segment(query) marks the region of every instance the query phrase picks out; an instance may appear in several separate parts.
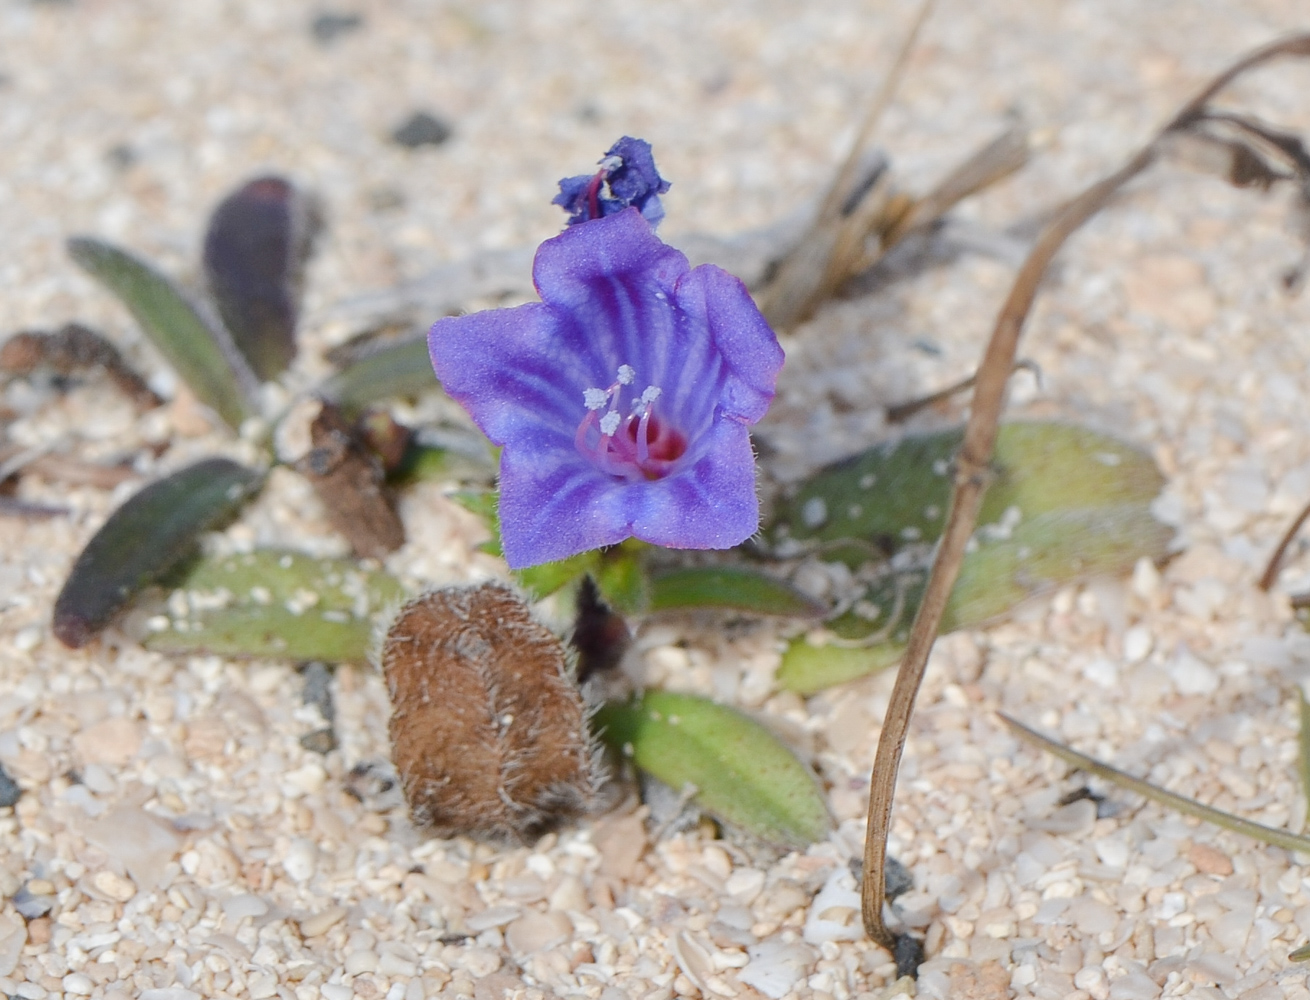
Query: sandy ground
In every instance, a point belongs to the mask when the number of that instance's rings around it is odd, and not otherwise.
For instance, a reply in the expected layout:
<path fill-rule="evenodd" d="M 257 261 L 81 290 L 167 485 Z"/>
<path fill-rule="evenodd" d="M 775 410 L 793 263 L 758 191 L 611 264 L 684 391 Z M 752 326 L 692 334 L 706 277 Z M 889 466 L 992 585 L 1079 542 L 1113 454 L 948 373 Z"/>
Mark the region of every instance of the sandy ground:
<path fill-rule="evenodd" d="M 49 521 L 0 520 L 0 760 L 24 793 L 0 818 L 0 887 L 5 897 L 51 897 L 49 913 L 26 924 L 9 898 L 0 917 L 0 992 L 19 996 L 312 998 L 790 996 L 843 1000 L 888 989 L 895 968 L 838 918 L 854 899 L 846 861 L 859 853 L 869 769 L 891 677 L 874 677 L 806 700 L 771 689 L 780 646 L 774 631 L 648 628 L 628 666 L 643 681 L 715 696 L 766 718 L 822 773 L 840 829 L 804 854 L 764 859 L 693 831 L 650 843 L 638 814 L 612 814 L 515 851 L 419 837 L 400 811 L 344 794 L 350 767 L 386 757 L 387 694 L 370 670 L 339 670 L 334 681 L 341 748 L 322 756 L 298 741 L 321 722 L 287 664 L 163 659 L 114 636 L 74 654 L 49 637 L 50 604 L 79 547 L 140 479 L 109 491 L 25 478 L 21 496 L 67 504 L 73 514 Z M 1307 802 L 1296 772 L 1296 685 L 1310 666 L 1310 647 L 1286 600 L 1310 582 L 1310 551 L 1297 546 L 1274 595 L 1254 588 L 1268 551 L 1310 492 L 1310 417 L 1303 402 L 1310 348 L 1310 297 L 1287 297 L 1278 279 L 1300 254 L 1283 193 L 1262 198 L 1174 168 L 1143 178 L 1069 248 L 1036 313 L 1024 349 L 1045 377 L 1017 379 L 1013 412 L 1083 420 L 1149 447 L 1170 480 L 1159 511 L 1179 528 L 1183 554 L 1164 568 L 1057 593 L 1002 625 L 945 639 L 933 656 L 902 773 L 891 848 L 917 879 L 899 909 L 929 944 L 918 992 L 935 997 L 1308 997 L 1310 988 L 1286 954 L 1310 938 L 1310 870 L 1297 858 L 1111 792 L 1104 819 L 1088 801 L 1057 805 L 1081 780 L 1008 735 L 992 713 L 999 708 L 1187 795 L 1273 825 L 1302 829 Z M 87 232 L 128 245 L 179 276 L 193 276 L 206 211 L 231 187 L 259 171 L 280 170 L 321 194 L 332 223 L 312 269 L 303 353 L 287 384 L 297 389 L 322 372 L 321 349 L 351 334 L 337 305 L 484 251 L 529 247 L 559 229 L 554 180 L 584 170 L 622 133 L 647 137 L 672 182 L 664 239 L 759 229 L 811 203 L 832 169 L 912 10 L 903 2 L 736 0 L 712 3 L 357 1 L 361 28 L 321 43 L 310 30 L 317 6 L 240 0 L 0 0 L 0 333 L 79 320 L 105 330 L 167 395 L 176 387 L 124 312 L 66 258 L 64 238 Z M 1036 0 L 940 6 L 881 134 L 905 183 L 923 187 L 1020 112 L 1046 139 L 1031 167 L 960 211 L 988 249 L 912 275 L 877 294 L 835 303 L 793 337 L 777 406 L 763 430 L 796 470 L 852 451 L 885 433 L 880 407 L 967 374 L 1014 268 L 1013 242 L 998 235 L 1115 166 L 1209 76 L 1248 48 L 1306 23 L 1297 0 Z M 210 453 L 251 454 L 182 398 L 141 417 L 105 383 L 91 380 L 60 396 L 43 383 L 13 382 L 4 391 L 10 441 L 103 461 L 173 442 L 142 476 Z M 390 568 L 434 585 L 488 577 L 504 568 L 473 551 L 479 527 L 431 486 L 413 492 L 402 508 L 410 538 Z M 305 486 L 286 473 L 228 534 L 231 542 L 341 551 Z M 1310 66 L 1287 66 L 1242 83 L 1232 96 L 1269 119 L 1310 131 Z M 438 114 L 454 128 L 446 144 L 407 151 L 387 138 L 416 109 Z"/>

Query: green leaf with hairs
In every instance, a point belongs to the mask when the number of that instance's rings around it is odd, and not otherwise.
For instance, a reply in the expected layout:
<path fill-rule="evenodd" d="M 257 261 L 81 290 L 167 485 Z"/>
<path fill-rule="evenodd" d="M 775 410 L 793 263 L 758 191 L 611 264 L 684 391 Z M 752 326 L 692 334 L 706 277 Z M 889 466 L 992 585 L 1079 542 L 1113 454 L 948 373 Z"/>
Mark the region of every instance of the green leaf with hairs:
<path fill-rule="evenodd" d="M 259 550 L 251 553 L 205 557 L 189 567 L 167 604 L 170 613 L 165 626 L 148 634 L 144 645 L 159 652 L 287 659 L 296 661 L 359 662 L 366 660 L 377 620 L 406 596 L 405 588 L 394 577 L 347 559 L 319 559 L 287 551 Z"/>
<path fill-rule="evenodd" d="M 603 741 L 632 759 L 636 766 L 677 790 L 694 788 L 696 805 L 723 821 L 738 826 L 763 839 L 787 847 L 801 849 L 825 837 L 834 825 L 815 775 L 765 727 L 737 711 L 695 696 L 650 690 L 638 700 L 604 705 L 595 720 Z"/>
<path fill-rule="evenodd" d="M 1053 423 L 1009 424 L 1000 430 L 994 466 L 996 479 L 986 494 L 979 524 L 942 620 L 943 632 L 996 620 L 1028 598 L 1089 577 L 1127 572 L 1139 558 L 1161 559 L 1166 553 L 1172 532 L 1149 512 L 1164 480 L 1147 454 L 1123 442 L 1088 429 Z M 805 694 L 891 666 L 899 660 L 928 578 L 929 544 L 939 537 L 951 486 L 947 472 L 960 432 L 947 432 L 880 447 L 822 471 L 803 486 L 774 523 L 774 539 L 816 548 L 820 554 L 857 566 L 868 561 L 869 550 L 904 551 L 900 559 L 864 569 L 872 578 L 850 608 L 819 631 L 791 642 L 777 676 L 782 686 Z M 906 548 L 919 542 L 918 559 Z M 816 512 L 821 501 L 826 515 L 821 521 Z"/>
<path fill-rule="evenodd" d="M 721 609 L 756 615 L 811 619 L 824 617 L 827 607 L 784 581 L 747 567 L 733 566 L 705 566 L 674 569 L 657 574 L 651 581 L 650 611 L 694 611 L 704 609 Z"/>
<path fill-rule="evenodd" d="M 51 631 L 66 645 L 77 649 L 92 640 L 139 591 L 164 577 L 194 552 L 201 535 L 234 516 L 263 483 L 264 474 L 225 459 L 207 459 L 184 468 L 150 484 L 126 500 L 106 521 L 81 551 L 55 603 Z"/>
<path fill-rule="evenodd" d="M 414 397 L 440 389 L 429 358 L 426 337 L 394 343 L 367 354 L 324 382 L 318 390 L 318 396 L 337 405 L 350 417 L 356 416 L 370 405 L 390 399 Z"/>
<path fill-rule="evenodd" d="M 226 331 L 204 318 L 171 280 L 145 262 L 110 244 L 87 236 L 69 239 L 67 247 L 73 260 L 121 300 L 156 347 L 200 402 L 212 408 L 231 428 L 239 428 L 244 419 L 256 413 L 253 402 L 258 383 Z"/>

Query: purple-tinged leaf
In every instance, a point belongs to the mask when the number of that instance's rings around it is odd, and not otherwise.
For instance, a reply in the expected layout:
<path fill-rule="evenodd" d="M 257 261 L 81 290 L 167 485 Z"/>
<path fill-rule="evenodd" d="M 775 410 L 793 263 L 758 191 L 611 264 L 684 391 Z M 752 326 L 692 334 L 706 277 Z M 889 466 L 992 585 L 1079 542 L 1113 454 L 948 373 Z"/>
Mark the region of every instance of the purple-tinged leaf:
<path fill-rule="evenodd" d="M 270 176 L 253 179 L 225 198 L 214 211 L 205 240 L 203 258 L 206 277 L 215 304 L 234 341 L 259 379 L 267 381 L 280 375 L 296 355 L 295 331 L 298 319 L 305 265 L 322 222 L 316 202 L 282 178 Z"/>
<path fill-rule="evenodd" d="M 187 467 L 140 490 L 113 513 L 79 555 L 54 605 L 52 633 L 70 648 L 79 648 L 92 640 L 139 590 L 164 576 L 193 551 L 200 534 L 233 516 L 263 483 L 263 473 L 224 459 L 208 459 Z"/>

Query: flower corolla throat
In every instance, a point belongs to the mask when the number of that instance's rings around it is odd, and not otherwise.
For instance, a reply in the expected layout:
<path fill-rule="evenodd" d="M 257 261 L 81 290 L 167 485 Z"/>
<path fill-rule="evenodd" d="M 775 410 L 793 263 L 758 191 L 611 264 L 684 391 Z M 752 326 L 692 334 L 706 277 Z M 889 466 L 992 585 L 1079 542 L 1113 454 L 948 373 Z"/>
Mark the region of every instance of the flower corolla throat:
<path fill-rule="evenodd" d="M 655 403 L 663 393 L 659 386 L 649 385 L 633 401 L 627 414 L 622 413 L 622 391 L 634 384 L 636 370 L 625 364 L 619 367 L 614 383 L 606 389 L 590 387 L 583 390 L 584 404 L 587 412 L 576 432 L 575 444 L 579 452 L 590 459 L 598 469 L 616 478 L 633 481 L 661 479 L 670 474 L 687 451 L 687 439 L 683 433 L 655 413 Z"/>

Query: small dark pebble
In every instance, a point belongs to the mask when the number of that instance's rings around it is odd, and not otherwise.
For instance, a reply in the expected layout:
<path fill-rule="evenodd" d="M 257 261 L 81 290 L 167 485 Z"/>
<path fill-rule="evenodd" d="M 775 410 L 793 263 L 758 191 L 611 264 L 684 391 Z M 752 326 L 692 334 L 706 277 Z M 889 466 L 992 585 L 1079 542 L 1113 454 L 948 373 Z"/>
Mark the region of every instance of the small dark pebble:
<path fill-rule="evenodd" d="M 1091 789 L 1084 785 L 1065 794 L 1058 801 L 1058 806 L 1065 806 L 1083 800 L 1090 800 L 1097 803 L 1103 801 L 1104 797 L 1092 791 Z"/>
<path fill-rule="evenodd" d="M 903 934 L 896 937 L 892 951 L 893 957 L 896 963 L 898 978 L 905 976 L 917 977 L 918 970 L 924 959 L 924 946 L 922 941 L 907 934 Z"/>
<path fill-rule="evenodd" d="M 1125 811 L 1126 804 L 1121 801 L 1101 798 L 1096 802 L 1096 815 L 1097 819 L 1116 818 Z"/>
<path fill-rule="evenodd" d="M 391 138 L 395 142 L 407 148 L 416 148 L 426 145 L 438 146 L 444 144 L 453 134 L 450 126 L 444 121 L 426 112 L 416 112 L 392 132 Z"/>
<path fill-rule="evenodd" d="M 51 911 L 55 903 L 55 897 L 47 895 L 34 895 L 24 885 L 12 896 L 12 901 L 17 912 L 26 920 L 32 920 L 43 916 Z"/>
<path fill-rule="evenodd" d="M 0 765 L 0 808 L 12 807 L 17 803 L 22 794 L 22 790 L 16 781 Z"/>
<path fill-rule="evenodd" d="M 371 189 L 367 194 L 369 207 L 373 210 L 379 212 L 392 211 L 404 207 L 406 200 L 404 192 L 395 187 L 383 185 Z"/>
<path fill-rule="evenodd" d="M 135 164 L 138 159 L 138 154 L 128 143 L 119 143 L 106 150 L 105 157 L 107 163 L 116 170 L 126 170 Z"/>
<path fill-rule="evenodd" d="M 902 863 L 892 856 L 886 856 L 884 866 L 885 899 L 890 902 L 914 888 L 913 873 Z M 857 883 L 862 885 L 863 875 L 863 858 L 856 857 L 849 860 L 849 867 Z"/>
<path fill-rule="evenodd" d="M 330 44 L 340 37 L 360 29 L 364 22 L 363 17 L 357 13 L 329 12 L 325 11 L 318 14 L 312 19 L 310 26 L 311 33 L 317 42 L 324 45 Z"/>
<path fill-rule="evenodd" d="M 323 754 L 327 754 L 338 747 L 338 741 L 334 729 L 330 727 L 315 730 L 300 737 L 300 745 L 308 751 Z"/>
<path fill-rule="evenodd" d="M 335 720 L 335 709 L 331 685 L 332 679 L 332 672 L 324 663 L 315 661 L 306 664 L 301 671 L 304 682 L 302 701 L 307 706 L 316 707 L 325 722 L 330 723 Z"/>

